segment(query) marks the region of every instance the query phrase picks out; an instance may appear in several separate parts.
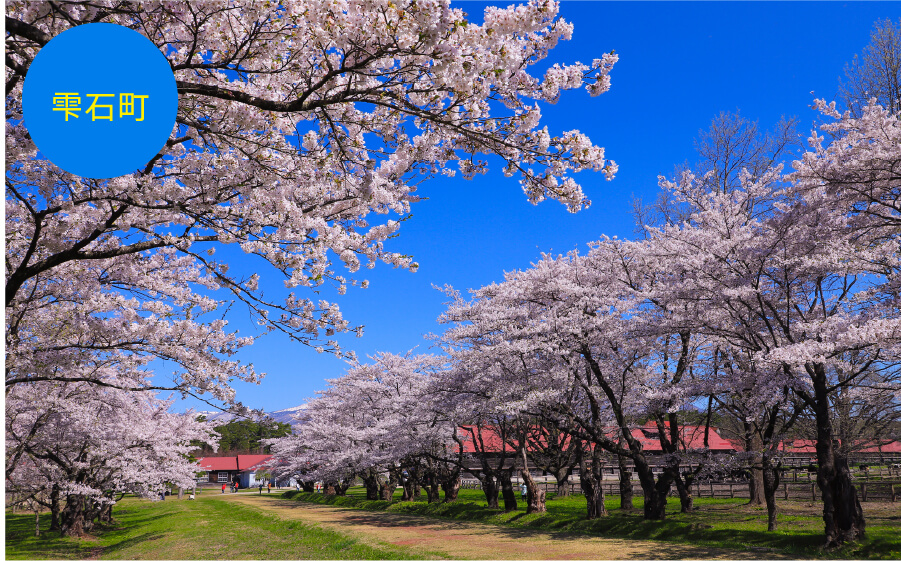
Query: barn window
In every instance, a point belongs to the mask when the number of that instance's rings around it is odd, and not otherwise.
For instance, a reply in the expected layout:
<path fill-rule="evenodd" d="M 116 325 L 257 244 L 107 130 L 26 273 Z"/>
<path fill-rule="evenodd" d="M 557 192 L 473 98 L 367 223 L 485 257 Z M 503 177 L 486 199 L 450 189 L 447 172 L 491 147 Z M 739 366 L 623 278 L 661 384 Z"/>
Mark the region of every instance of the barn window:
<path fill-rule="evenodd" d="M 229 480 L 229 476 L 228 472 L 218 472 L 217 476 L 218 478 L 218 482 L 228 482 Z"/>

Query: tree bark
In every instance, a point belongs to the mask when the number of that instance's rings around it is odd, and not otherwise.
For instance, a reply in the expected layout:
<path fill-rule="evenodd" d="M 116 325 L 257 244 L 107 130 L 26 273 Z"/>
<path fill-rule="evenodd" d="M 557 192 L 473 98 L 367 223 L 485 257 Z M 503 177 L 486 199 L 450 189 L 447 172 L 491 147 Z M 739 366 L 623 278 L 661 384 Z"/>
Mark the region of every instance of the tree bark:
<path fill-rule="evenodd" d="M 493 509 L 499 509 L 499 488 L 495 479 L 493 476 L 483 476 L 480 481 L 483 492 L 485 494 L 488 508 Z"/>
<path fill-rule="evenodd" d="M 113 504 L 104 504 L 99 508 L 98 519 L 100 523 L 105 524 L 112 524 L 114 521 L 112 515 Z"/>
<path fill-rule="evenodd" d="M 666 516 L 666 504 L 672 481 L 671 474 L 664 471 L 656 481 L 652 469 L 647 463 L 642 454 L 634 454 L 633 459 L 635 466 L 644 495 L 644 518 L 650 520 L 664 520 Z"/>
<path fill-rule="evenodd" d="M 86 518 L 85 505 L 84 506 L 85 498 L 80 495 L 68 495 L 66 498 L 66 504 L 61 513 L 61 526 L 60 531 L 62 536 L 81 536 L 88 532 L 92 527 L 92 523 Z"/>
<path fill-rule="evenodd" d="M 587 517 L 590 520 L 608 515 L 606 508 L 602 482 L 602 470 L 600 464 L 600 456 L 598 448 L 596 447 L 592 450 L 590 458 L 586 458 L 584 451 L 580 450 L 578 455 L 578 459 L 580 467 L 580 486 L 586 499 Z"/>
<path fill-rule="evenodd" d="M 749 500 L 748 505 L 755 506 L 763 505 L 766 501 L 764 487 L 764 477 L 762 459 L 762 444 L 758 436 L 754 433 L 752 424 L 746 421 L 744 422 L 745 438 L 745 450 L 754 454 L 750 464 L 749 493 Z"/>
<path fill-rule="evenodd" d="M 693 497 L 691 493 L 691 476 L 689 475 L 683 479 L 683 474 L 675 473 L 673 477 L 680 499 L 680 505 L 681 513 L 689 513 L 693 512 Z M 677 465 L 675 469 L 679 469 Z"/>
<path fill-rule="evenodd" d="M 391 502 L 393 499 L 394 492 L 397 486 L 395 481 L 391 478 L 381 481 L 380 488 L 380 499 Z"/>
<path fill-rule="evenodd" d="M 51 491 L 50 497 L 51 507 L 50 505 L 51 515 L 51 520 L 50 531 L 61 531 L 60 518 L 60 489 L 58 485 L 54 484 Z"/>
<path fill-rule="evenodd" d="M 517 510 L 517 504 L 516 493 L 512 483 L 512 477 L 509 471 L 505 470 L 498 475 L 498 479 L 500 480 L 501 489 L 504 502 L 504 508 L 506 512 L 509 512 Z"/>
<path fill-rule="evenodd" d="M 772 460 L 767 457 L 762 458 L 761 473 L 763 481 L 763 491 L 765 503 L 767 508 L 768 526 L 767 531 L 775 531 L 777 527 L 777 513 L 776 494 L 780 480 L 778 466 L 773 465 Z"/>
<path fill-rule="evenodd" d="M 546 504 L 546 492 L 540 489 L 529 472 L 525 449 L 524 445 L 521 449 L 523 464 L 523 469 L 519 472 L 527 487 L 527 514 L 545 512 L 547 511 Z"/>
<path fill-rule="evenodd" d="M 625 457 L 621 455 L 617 455 L 618 461 L 620 501 L 620 509 L 629 513 L 634 510 L 632 481 L 631 476 L 631 472 L 628 468 Z"/>
<path fill-rule="evenodd" d="M 366 491 L 366 500 L 379 500 L 380 494 L 380 482 L 378 474 L 371 468 L 361 475 Z"/>
<path fill-rule="evenodd" d="M 569 483 L 569 470 L 562 469 L 551 473 L 553 473 L 556 479 L 556 496 L 560 497 L 570 496 Z"/>
<path fill-rule="evenodd" d="M 459 478 L 455 478 L 450 481 L 444 480 L 441 484 L 442 489 L 445 495 L 444 502 L 452 502 L 456 501 L 458 496 L 458 492 L 460 488 L 461 482 Z"/>
<path fill-rule="evenodd" d="M 840 453 L 833 437 L 833 429 L 830 415 L 826 373 L 824 364 L 816 363 L 811 367 L 814 390 L 813 406 L 815 414 L 817 430 L 817 442 L 816 447 L 818 464 L 817 475 L 817 484 L 822 494 L 823 504 L 823 517 L 825 524 L 825 548 L 831 549 L 865 537 L 865 521 L 860 503 L 854 486 L 846 457 Z"/>
<path fill-rule="evenodd" d="M 430 484 L 425 486 L 426 494 L 428 503 L 433 503 L 440 502 L 440 486 L 437 482 L 433 482 Z"/>

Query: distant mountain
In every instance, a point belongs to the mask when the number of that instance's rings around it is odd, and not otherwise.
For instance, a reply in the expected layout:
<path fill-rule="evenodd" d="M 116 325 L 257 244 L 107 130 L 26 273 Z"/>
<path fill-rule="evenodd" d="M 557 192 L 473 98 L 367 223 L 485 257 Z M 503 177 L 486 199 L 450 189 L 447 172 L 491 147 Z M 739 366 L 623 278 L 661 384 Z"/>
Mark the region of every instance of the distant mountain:
<path fill-rule="evenodd" d="M 291 424 L 292 426 L 300 424 L 294 417 L 297 414 L 301 412 L 306 408 L 306 404 L 301 405 L 268 413 L 268 414 L 272 419 L 278 422 Z"/>
<path fill-rule="evenodd" d="M 267 416 L 277 422 L 290 424 L 293 426 L 300 424 L 294 418 L 295 415 L 305 409 L 306 404 L 267 413 Z M 198 411 L 196 415 L 204 415 L 208 420 L 217 421 L 228 422 L 235 418 L 234 414 L 220 411 Z"/>

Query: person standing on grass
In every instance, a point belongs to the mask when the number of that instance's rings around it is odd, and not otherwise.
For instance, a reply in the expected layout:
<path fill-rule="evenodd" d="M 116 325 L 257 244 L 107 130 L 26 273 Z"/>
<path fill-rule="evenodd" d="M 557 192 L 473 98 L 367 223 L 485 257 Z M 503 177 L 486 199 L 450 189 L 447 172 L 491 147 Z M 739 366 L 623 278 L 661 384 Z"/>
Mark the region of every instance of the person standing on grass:
<path fill-rule="evenodd" d="M 259 492 L 260 496 L 262 494 L 263 482 L 260 482 L 259 487 Z"/>
<path fill-rule="evenodd" d="M 224 494 L 226 489 L 226 483 L 223 483 L 222 486 L 222 494 Z"/>
<path fill-rule="evenodd" d="M 268 484 L 267 489 L 267 493 L 271 493 L 272 484 L 271 481 Z"/>

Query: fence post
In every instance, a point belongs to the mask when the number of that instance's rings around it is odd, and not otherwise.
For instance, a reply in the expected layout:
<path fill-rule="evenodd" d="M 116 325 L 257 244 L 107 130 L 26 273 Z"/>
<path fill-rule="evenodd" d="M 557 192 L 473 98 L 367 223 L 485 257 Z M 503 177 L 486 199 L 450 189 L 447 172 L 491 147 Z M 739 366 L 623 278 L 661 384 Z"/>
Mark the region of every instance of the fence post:
<path fill-rule="evenodd" d="M 811 490 L 812 502 L 815 502 L 816 500 L 816 486 L 815 484 L 811 484 Z"/>
<path fill-rule="evenodd" d="M 890 490 L 891 502 L 896 502 L 896 497 L 895 488 L 894 484 L 890 484 Z"/>
<path fill-rule="evenodd" d="M 787 481 L 784 485 L 784 499 L 787 501 L 789 498 L 789 491 Z"/>
<path fill-rule="evenodd" d="M 861 492 L 862 500 L 863 502 L 867 502 L 867 484 L 868 483 L 864 482 L 861 485 Z"/>

